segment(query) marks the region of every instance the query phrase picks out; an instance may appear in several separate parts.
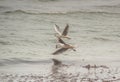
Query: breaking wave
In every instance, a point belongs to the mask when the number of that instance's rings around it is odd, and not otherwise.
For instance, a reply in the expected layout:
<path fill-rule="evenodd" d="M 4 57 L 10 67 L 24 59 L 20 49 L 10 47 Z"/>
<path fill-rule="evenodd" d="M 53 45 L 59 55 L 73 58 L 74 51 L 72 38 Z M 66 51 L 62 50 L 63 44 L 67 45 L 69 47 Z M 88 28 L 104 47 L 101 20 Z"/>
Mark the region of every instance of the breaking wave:
<path fill-rule="evenodd" d="M 49 60 L 35 60 L 37 61 L 33 60 L 34 61 L 25 59 L 14 58 L 10 58 L 12 59 L 2 59 L 0 62 L 0 66 L 3 66 L 13 64 L 19 64 L 23 63 L 30 64 L 37 64 L 40 63 L 38 64 L 43 63 L 49 63 L 51 61 Z"/>
<path fill-rule="evenodd" d="M 42 15 L 40 14 L 49 15 L 61 15 L 74 14 L 85 13 L 88 14 L 86 13 L 91 14 L 120 14 L 119 12 L 115 13 L 117 12 L 110 12 L 96 11 L 73 11 L 59 12 L 37 12 L 33 11 L 35 12 L 23 10 L 14 10 L 12 11 L 6 11 L 3 13 L 8 14 L 24 14 L 37 15 Z"/>

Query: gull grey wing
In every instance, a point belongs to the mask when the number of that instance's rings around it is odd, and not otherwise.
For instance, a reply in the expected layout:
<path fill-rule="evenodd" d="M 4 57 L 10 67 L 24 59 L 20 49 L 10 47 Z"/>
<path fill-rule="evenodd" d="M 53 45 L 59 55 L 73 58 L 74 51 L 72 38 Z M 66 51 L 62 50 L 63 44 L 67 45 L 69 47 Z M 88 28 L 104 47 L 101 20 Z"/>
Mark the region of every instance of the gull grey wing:
<path fill-rule="evenodd" d="M 68 33 L 69 25 L 67 24 L 62 34 L 62 35 L 66 36 Z"/>
<path fill-rule="evenodd" d="M 58 37 L 58 41 L 63 44 L 66 44 L 62 39 Z"/>
<path fill-rule="evenodd" d="M 67 48 L 61 48 L 59 49 L 53 53 L 51 54 L 56 55 L 62 53 L 67 50 L 69 49 Z"/>
<path fill-rule="evenodd" d="M 55 24 L 55 28 L 54 28 L 56 32 L 60 35 L 61 35 L 60 29 L 58 25 Z"/>

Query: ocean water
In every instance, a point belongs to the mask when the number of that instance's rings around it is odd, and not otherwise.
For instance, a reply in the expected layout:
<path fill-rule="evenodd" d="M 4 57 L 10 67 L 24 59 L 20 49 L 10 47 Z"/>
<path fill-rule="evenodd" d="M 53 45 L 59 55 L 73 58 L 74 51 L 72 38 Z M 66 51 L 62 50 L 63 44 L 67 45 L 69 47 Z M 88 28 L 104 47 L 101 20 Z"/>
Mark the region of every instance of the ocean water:
<path fill-rule="evenodd" d="M 29 62 L 30 61 L 37 62 L 46 60 L 47 62 L 51 61 L 51 58 L 55 58 L 60 59 L 66 61 L 79 61 L 84 60 L 87 62 L 94 62 L 94 63 L 98 62 L 102 64 L 106 62 L 109 64 L 114 63 L 111 65 L 119 65 L 120 59 L 120 0 L 0 0 L 0 58 L 1 64 L 0 62 L 0 67 L 3 72 L 3 69 L 10 70 L 5 68 L 9 67 L 11 65 L 21 64 L 25 60 Z M 54 27 L 55 24 L 59 25 L 63 30 L 67 23 L 70 26 L 68 35 L 73 39 L 70 40 L 64 39 L 66 43 L 69 43 L 75 46 L 77 51 L 75 52 L 71 50 L 66 51 L 66 52 L 56 56 L 50 55 L 56 50 L 55 47 L 56 43 L 57 45 L 56 37 L 53 35 L 55 34 Z"/>

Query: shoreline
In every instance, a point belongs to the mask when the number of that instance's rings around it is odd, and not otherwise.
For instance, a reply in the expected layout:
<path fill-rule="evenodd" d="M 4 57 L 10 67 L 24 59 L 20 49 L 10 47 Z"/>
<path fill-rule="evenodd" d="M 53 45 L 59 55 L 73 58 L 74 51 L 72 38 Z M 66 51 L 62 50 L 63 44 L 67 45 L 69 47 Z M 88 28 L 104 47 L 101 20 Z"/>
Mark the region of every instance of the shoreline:
<path fill-rule="evenodd" d="M 2 66 L 1 65 L 0 72 L 0 81 L 4 82 L 30 82 L 28 81 L 35 82 L 57 82 L 55 81 L 62 82 L 75 82 L 79 81 L 84 82 L 91 82 L 89 81 L 96 82 L 116 82 L 120 81 L 120 68 L 119 64 L 118 67 L 112 66 L 112 61 L 107 64 L 109 65 L 102 63 L 103 64 L 93 61 L 95 62 L 87 62 L 84 60 L 79 61 L 75 62 L 71 61 L 63 61 L 56 59 L 50 59 L 52 60 L 47 60 L 47 62 L 45 62 L 46 60 L 44 62 L 38 61 L 30 62 L 28 61 L 17 64 Z M 110 65 L 111 63 L 111 67 Z"/>

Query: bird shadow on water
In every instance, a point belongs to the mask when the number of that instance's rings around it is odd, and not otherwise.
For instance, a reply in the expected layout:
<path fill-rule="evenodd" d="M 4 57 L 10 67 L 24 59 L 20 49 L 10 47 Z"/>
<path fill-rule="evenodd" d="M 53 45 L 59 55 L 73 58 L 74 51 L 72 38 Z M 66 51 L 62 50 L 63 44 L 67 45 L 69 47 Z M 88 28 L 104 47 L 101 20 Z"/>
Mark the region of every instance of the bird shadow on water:
<path fill-rule="evenodd" d="M 51 73 L 49 76 L 54 79 L 52 80 L 54 81 L 58 81 L 63 82 L 67 81 L 68 77 L 67 79 L 68 76 L 64 73 L 66 72 L 66 68 L 70 67 L 69 66 L 65 64 L 61 63 L 63 62 L 59 60 L 53 58 L 52 60 L 53 64 L 52 66 Z"/>

